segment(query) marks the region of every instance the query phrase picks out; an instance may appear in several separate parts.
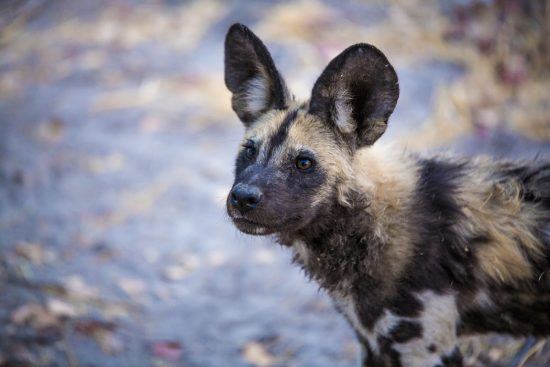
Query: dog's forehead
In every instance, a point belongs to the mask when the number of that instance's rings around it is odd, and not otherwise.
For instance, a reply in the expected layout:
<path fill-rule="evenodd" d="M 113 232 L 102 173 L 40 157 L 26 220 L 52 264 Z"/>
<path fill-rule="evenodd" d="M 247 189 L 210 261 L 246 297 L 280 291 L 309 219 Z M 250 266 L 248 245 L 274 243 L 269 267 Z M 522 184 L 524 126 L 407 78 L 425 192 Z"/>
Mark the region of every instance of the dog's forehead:
<path fill-rule="evenodd" d="M 288 112 L 287 110 L 273 110 L 266 113 L 257 121 L 252 124 L 246 129 L 244 138 L 246 140 L 250 139 L 258 142 L 262 142 L 268 140 L 268 138 L 274 135 L 278 131 Z"/>
<path fill-rule="evenodd" d="M 289 145 L 299 149 L 302 148 L 311 150 L 315 152 L 321 152 L 334 144 L 334 136 L 330 129 L 317 118 L 309 114 L 303 113 L 298 116 L 295 123 L 289 128 L 287 140 Z"/>
<path fill-rule="evenodd" d="M 287 149 L 307 149 L 315 151 L 320 151 L 328 144 L 332 144 L 333 140 L 329 129 L 320 121 L 315 117 L 309 114 L 303 109 L 293 109 L 271 111 L 263 116 L 260 120 L 253 124 L 246 130 L 244 139 L 258 142 L 262 144 L 262 149 L 272 148 Z"/>

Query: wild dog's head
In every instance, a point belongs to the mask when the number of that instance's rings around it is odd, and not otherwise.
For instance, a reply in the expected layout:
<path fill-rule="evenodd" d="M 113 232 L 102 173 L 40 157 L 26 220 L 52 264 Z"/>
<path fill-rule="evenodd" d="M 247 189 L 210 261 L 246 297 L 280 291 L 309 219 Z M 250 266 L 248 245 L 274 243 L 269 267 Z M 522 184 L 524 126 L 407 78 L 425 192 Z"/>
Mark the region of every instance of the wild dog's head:
<path fill-rule="evenodd" d="M 247 129 L 237 157 L 234 184 L 227 198 L 227 209 L 236 226 L 245 233 L 261 235 L 279 232 L 294 232 L 314 220 L 319 210 L 339 200 L 345 202 L 343 188 L 352 176 L 351 163 L 356 149 L 373 144 L 385 131 L 388 119 L 397 102 L 399 91 L 397 75 L 385 56 L 372 45 L 358 44 L 351 46 L 331 61 L 316 82 L 309 103 L 298 104 L 291 96 L 268 51 L 262 42 L 245 25 L 235 24 L 229 29 L 225 42 L 225 82 L 232 95 L 232 107 Z"/>

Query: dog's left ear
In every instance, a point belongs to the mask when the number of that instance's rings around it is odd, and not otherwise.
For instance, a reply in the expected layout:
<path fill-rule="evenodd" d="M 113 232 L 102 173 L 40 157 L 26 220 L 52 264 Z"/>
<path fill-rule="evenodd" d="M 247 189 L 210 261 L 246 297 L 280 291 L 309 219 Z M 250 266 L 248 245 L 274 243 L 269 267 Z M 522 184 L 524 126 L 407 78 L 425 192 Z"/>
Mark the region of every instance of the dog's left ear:
<path fill-rule="evenodd" d="M 237 23 L 230 27 L 226 36 L 225 43 L 225 83 L 228 89 L 233 93 L 232 100 L 232 107 L 242 122 L 247 126 L 253 122 L 270 109 L 283 109 L 287 107 L 290 97 L 286 86 L 274 63 L 268 50 L 258 37 L 249 29 L 245 26 Z"/>
<path fill-rule="evenodd" d="M 330 124 L 346 137 L 351 139 L 354 148 L 372 144 L 385 132 L 388 120 L 395 107 L 399 94 L 398 78 L 393 68 L 383 53 L 373 46 L 368 44 L 357 44 L 348 48 L 330 62 L 314 85 L 311 98 L 309 112 Z"/>

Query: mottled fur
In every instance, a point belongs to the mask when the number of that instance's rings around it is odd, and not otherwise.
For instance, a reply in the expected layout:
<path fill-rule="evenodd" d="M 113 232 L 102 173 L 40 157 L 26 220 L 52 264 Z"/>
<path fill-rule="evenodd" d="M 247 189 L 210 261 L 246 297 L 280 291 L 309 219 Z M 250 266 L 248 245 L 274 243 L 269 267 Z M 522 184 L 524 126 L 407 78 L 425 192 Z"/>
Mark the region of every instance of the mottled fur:
<path fill-rule="evenodd" d="M 550 162 L 496 162 L 486 159 L 458 159 L 444 156 L 422 157 L 374 142 L 383 134 L 399 94 L 397 75 L 383 54 L 371 45 L 361 44 L 350 47 L 332 61 L 315 84 L 310 102 L 299 104 L 291 98 L 265 46 L 243 25 L 233 25 L 226 38 L 226 84 L 233 93 L 233 108 L 246 126 L 245 137 L 237 158 L 234 186 L 246 187 L 256 194 L 252 206 L 237 206 L 236 201 L 245 199 L 229 195 L 227 209 L 236 226 L 243 232 L 262 235 L 274 234 L 280 243 L 293 248 L 296 262 L 329 293 L 355 330 L 365 352 L 363 366 L 462 366 L 462 358 L 456 344 L 457 336 L 495 331 L 517 335 L 549 335 L 550 328 Z M 311 168 L 299 169 L 299 158 L 312 162 Z"/>

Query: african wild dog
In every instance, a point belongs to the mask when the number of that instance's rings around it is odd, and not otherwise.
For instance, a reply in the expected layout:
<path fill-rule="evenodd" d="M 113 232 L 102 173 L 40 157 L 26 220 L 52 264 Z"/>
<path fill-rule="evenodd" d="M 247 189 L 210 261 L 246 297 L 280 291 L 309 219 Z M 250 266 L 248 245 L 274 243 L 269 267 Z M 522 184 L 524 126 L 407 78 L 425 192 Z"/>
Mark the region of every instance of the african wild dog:
<path fill-rule="evenodd" d="M 512 163 L 477 159 L 467 160 L 436 156 L 424 158 L 375 143 L 384 132 L 399 95 L 397 74 L 381 51 L 368 44 L 352 45 L 331 61 L 316 82 L 309 102 L 297 103 L 289 92 L 268 51 L 261 41 L 245 26 L 236 24 L 229 29 L 225 43 L 225 82 L 232 95 L 232 107 L 247 129 L 236 162 L 235 182 L 227 199 L 227 210 L 237 228 L 243 232 L 258 235 L 275 234 L 280 243 L 292 248 L 297 263 L 331 295 L 337 307 L 351 323 L 364 350 L 364 366 L 462 366 L 462 358 L 457 346 L 457 336 L 491 331 L 520 335 L 550 335 L 550 162 Z"/>

